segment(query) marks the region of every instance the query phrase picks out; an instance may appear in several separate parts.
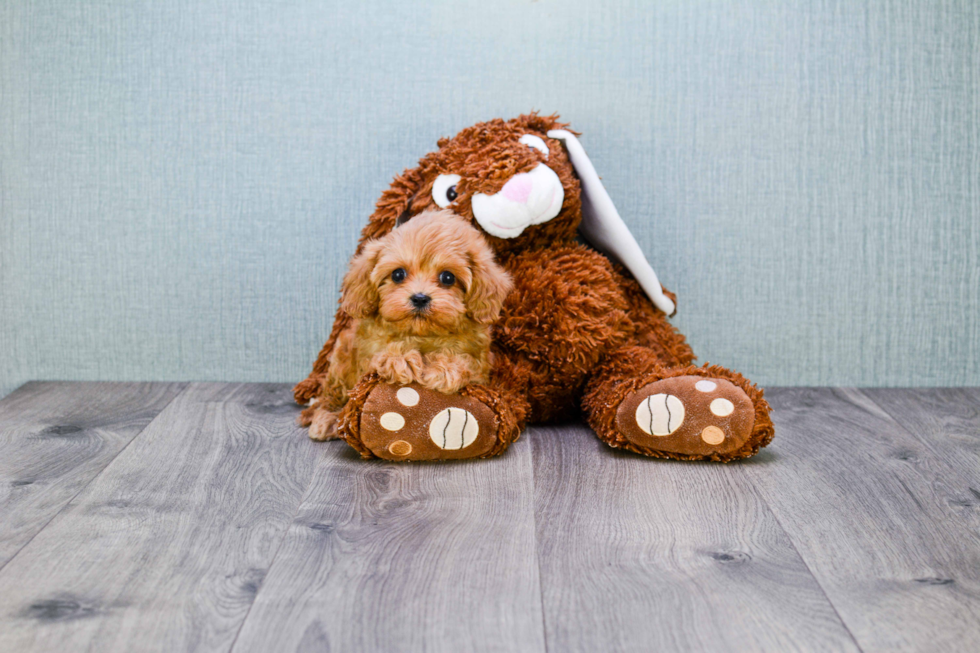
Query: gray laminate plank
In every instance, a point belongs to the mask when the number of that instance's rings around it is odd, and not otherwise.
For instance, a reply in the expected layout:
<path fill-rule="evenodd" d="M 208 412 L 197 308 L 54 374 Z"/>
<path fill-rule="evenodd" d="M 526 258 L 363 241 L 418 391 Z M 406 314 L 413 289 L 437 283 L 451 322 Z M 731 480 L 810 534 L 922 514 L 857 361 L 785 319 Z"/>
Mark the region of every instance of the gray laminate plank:
<path fill-rule="evenodd" d="M 852 639 L 790 541 L 740 466 L 655 460 L 607 448 L 584 425 L 536 429 L 528 436 L 534 447 L 537 535 L 548 649 L 556 651 L 633 651 L 858 650 Z"/>
<path fill-rule="evenodd" d="M 118 454 L 183 388 L 185 384 L 167 383 L 92 383 L 32 382 L 23 386 L 0 401 L 0 569 L 83 488 L 105 468 Z"/>
<path fill-rule="evenodd" d="M 131 444 L 0 572 L 0 650 L 61 650 L 134 651 L 229 650 L 308 484 L 320 452 L 293 423 L 297 412 L 287 385 L 193 384 L 177 397 Z"/>
<path fill-rule="evenodd" d="M 526 438 L 517 442 L 500 458 L 452 463 L 406 464 L 361 461 L 353 450 L 339 442 L 327 443 L 310 490 L 259 593 L 233 650 L 238 651 L 544 651 L 544 643 L 532 513 L 533 485 L 529 443 Z"/>
<path fill-rule="evenodd" d="M 774 411 L 777 437 L 765 452 L 742 466 L 760 491 L 863 650 L 870 651 L 897 651 L 980 650 L 980 525 L 976 511 L 965 511 L 954 503 L 967 481 L 860 391 L 844 389 L 779 389 L 768 392 Z"/>
<path fill-rule="evenodd" d="M 954 489 L 951 505 L 960 510 L 980 514 L 980 388 L 917 388 L 913 389 L 863 389 L 862 391 L 944 462 L 957 471 L 968 483 Z"/>

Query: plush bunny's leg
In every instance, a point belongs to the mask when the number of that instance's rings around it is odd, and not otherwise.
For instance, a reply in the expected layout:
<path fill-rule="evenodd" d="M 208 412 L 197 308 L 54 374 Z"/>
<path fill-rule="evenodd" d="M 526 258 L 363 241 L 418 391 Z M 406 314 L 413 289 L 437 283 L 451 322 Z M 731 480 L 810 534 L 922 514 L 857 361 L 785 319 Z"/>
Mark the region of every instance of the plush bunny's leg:
<path fill-rule="evenodd" d="M 654 457 L 694 460 L 730 461 L 754 455 L 773 438 L 773 429 L 769 414 L 770 410 L 761 390 L 739 374 L 718 366 L 662 366 L 655 352 L 642 347 L 626 347 L 608 357 L 600 366 L 588 384 L 582 404 L 588 420 L 599 437 L 609 445 Z"/>
<path fill-rule="evenodd" d="M 527 401 L 508 384 L 491 382 L 486 385 L 469 385 L 456 394 L 443 394 L 415 384 L 396 386 L 382 382 L 376 374 L 369 374 L 361 380 L 350 394 L 350 398 L 341 415 L 338 427 L 338 434 L 365 458 L 381 458 L 389 460 L 443 460 L 492 457 L 501 454 L 521 433 L 527 413 Z"/>

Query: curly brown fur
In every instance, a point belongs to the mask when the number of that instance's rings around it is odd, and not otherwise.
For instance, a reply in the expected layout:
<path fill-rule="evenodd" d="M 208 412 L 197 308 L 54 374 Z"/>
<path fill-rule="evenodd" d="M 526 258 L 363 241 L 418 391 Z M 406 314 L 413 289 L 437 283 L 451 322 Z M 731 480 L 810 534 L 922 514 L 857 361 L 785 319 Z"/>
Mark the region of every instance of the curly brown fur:
<path fill-rule="evenodd" d="M 452 139 L 440 139 L 438 145 L 440 149 L 425 156 L 416 168 L 405 170 L 383 193 L 363 230 L 357 250 L 358 255 L 368 241 L 382 237 L 394 229 L 399 218 L 438 208 L 432 196 L 432 184 L 440 174 L 451 173 L 460 174 L 464 179 L 457 188 L 459 196 L 452 206 L 453 212 L 475 224 L 470 200 L 475 193 L 497 193 L 512 175 L 530 170 L 543 160 L 541 154 L 517 142 L 521 135 L 532 132 L 546 139 L 547 130 L 568 128 L 556 116 L 544 117 L 532 113 L 510 121 L 497 119 L 465 129 Z M 574 243 L 580 217 L 579 184 L 565 150 L 557 141 L 549 145 L 549 166 L 558 174 L 567 197 L 559 216 L 546 223 L 529 227 L 519 238 L 510 240 L 483 234 L 499 257 L 528 249 L 543 248 L 559 242 Z M 330 354 L 340 333 L 351 325 L 351 317 L 342 308 L 337 314 L 330 336 L 318 356 L 310 377 L 293 388 L 297 403 L 305 404 L 317 394 L 322 375 L 328 368 Z M 487 165 L 487 160 L 496 160 L 492 166 Z"/>
<path fill-rule="evenodd" d="M 477 225 L 470 202 L 476 193 L 496 194 L 513 175 L 531 170 L 543 161 L 557 173 L 565 192 L 566 199 L 558 216 L 546 223 L 530 226 L 518 238 L 504 239 L 485 234 L 489 243 L 500 256 L 536 248 L 549 247 L 562 242 L 570 243 L 576 240 L 581 214 L 578 180 L 565 150 L 559 142 L 547 138 L 547 131 L 555 129 L 566 129 L 569 125 L 559 122 L 558 116 L 542 116 L 532 113 L 507 121 L 496 119 L 466 128 L 450 139 L 440 139 L 437 144 L 439 149 L 423 157 L 416 168 L 407 170 L 395 179 L 390 189 L 384 193 L 362 234 L 361 243 L 391 231 L 400 217 L 438 208 L 432 195 L 433 182 L 441 174 L 459 174 L 462 178 L 456 189 L 458 196 L 452 205 L 453 212 Z M 547 156 L 519 142 L 519 138 L 527 133 L 537 135 L 548 144 L 549 152 Z"/>
<path fill-rule="evenodd" d="M 471 384 L 487 382 L 490 370 L 490 325 L 497 317 L 512 285 L 509 275 L 497 265 L 481 233 L 448 211 L 429 211 L 380 239 L 369 241 L 351 263 L 343 284 L 342 305 L 351 323 L 336 336 L 326 372 L 320 377 L 312 409 L 300 415 L 300 423 L 309 425 L 311 438 L 320 440 L 336 437 L 336 413 L 347 403 L 349 392 L 366 373 L 373 372 L 386 382 L 405 386 L 414 382 L 435 391 L 452 394 Z"/>
<path fill-rule="evenodd" d="M 566 246 L 532 250 L 513 256 L 507 261 L 516 289 L 506 300 L 495 330 L 495 343 L 515 359 L 523 359 L 529 362 L 528 399 L 531 409 L 530 420 L 536 422 L 549 421 L 578 412 L 578 397 L 588 377 L 606 354 L 630 342 L 634 336 L 635 327 L 628 314 L 629 306 L 618 286 L 620 280 L 605 257 L 583 245 L 571 244 Z"/>
<path fill-rule="evenodd" d="M 519 430 L 526 421 L 545 421 L 564 417 L 581 407 L 601 437 L 609 443 L 653 456 L 684 457 L 655 451 L 642 451 L 621 441 L 614 428 L 615 408 L 629 392 L 653 379 L 687 374 L 716 375 L 740 386 L 754 403 L 756 420 L 750 439 L 739 451 L 710 459 L 729 460 L 750 455 L 772 439 L 772 426 L 762 392 L 738 374 L 720 367 L 692 368 L 695 356 L 684 338 L 657 309 L 628 272 L 576 240 L 582 209 L 580 183 L 562 143 L 547 136 L 549 129 L 568 129 L 556 116 L 540 116 L 534 113 L 506 121 L 498 119 L 476 124 L 438 142 L 438 149 L 422 158 L 417 166 L 398 175 L 381 197 L 361 236 L 358 253 L 406 219 L 410 225 L 422 211 L 436 207 L 432 186 L 441 174 L 460 175 L 450 209 L 479 229 L 472 203 L 475 194 L 496 195 L 515 174 L 527 173 L 544 163 L 557 176 L 565 197 L 556 217 L 527 227 L 515 238 L 503 238 L 483 233 L 501 265 L 511 273 L 515 288 L 506 300 L 493 334 L 493 361 L 488 388 L 492 388 L 496 410 Z M 325 375 L 332 351 L 353 319 L 343 307 L 308 379 L 295 386 L 296 399 L 303 404 L 327 386 Z M 524 134 L 541 138 L 548 150 L 547 154 L 519 142 Z"/>

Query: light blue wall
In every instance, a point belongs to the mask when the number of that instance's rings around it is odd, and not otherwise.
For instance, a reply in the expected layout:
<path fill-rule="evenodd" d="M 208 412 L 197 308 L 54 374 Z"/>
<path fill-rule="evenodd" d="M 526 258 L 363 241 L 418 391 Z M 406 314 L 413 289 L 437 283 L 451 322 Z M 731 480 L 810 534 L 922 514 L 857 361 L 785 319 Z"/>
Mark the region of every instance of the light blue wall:
<path fill-rule="evenodd" d="M 580 0 L 415 2 L 15 2 L 0 4 L 0 393 L 30 379 L 217 379 L 293 381 L 303 377 L 330 328 L 340 278 L 360 227 L 389 179 L 435 146 L 436 139 L 477 121 L 536 109 L 561 112 L 578 130 L 609 190 L 666 284 L 680 294 L 679 324 L 703 359 L 735 367 L 763 384 L 980 385 L 980 9 L 977 3 L 908 1 L 600 2 Z"/>

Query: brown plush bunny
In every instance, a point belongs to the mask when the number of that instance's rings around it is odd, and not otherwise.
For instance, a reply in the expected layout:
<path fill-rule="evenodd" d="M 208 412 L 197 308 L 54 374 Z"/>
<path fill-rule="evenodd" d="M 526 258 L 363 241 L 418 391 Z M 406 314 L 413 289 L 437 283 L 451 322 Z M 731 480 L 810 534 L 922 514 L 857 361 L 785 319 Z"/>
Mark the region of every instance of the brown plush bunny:
<path fill-rule="evenodd" d="M 502 453 L 528 423 L 564 418 L 580 409 L 599 437 L 610 445 L 654 457 L 724 461 L 750 457 L 774 437 L 764 392 L 737 373 L 718 366 L 694 366 L 695 354 L 666 318 L 674 312 L 674 296 L 664 290 L 616 210 L 575 135 L 554 117 L 531 114 L 507 121 L 497 119 L 466 128 L 392 181 L 363 231 L 360 247 L 427 209 L 448 208 L 483 231 L 501 266 L 512 275 L 514 286 L 493 329 L 491 380 L 448 395 L 412 385 L 413 393 L 403 393 L 369 373 L 355 387 L 340 419 L 339 434 L 365 457 L 407 460 L 485 457 Z M 294 388 L 296 401 L 305 405 L 320 392 L 337 335 L 348 327 L 352 318 L 341 309 L 310 376 Z M 576 240 L 580 233 L 606 255 Z"/>

